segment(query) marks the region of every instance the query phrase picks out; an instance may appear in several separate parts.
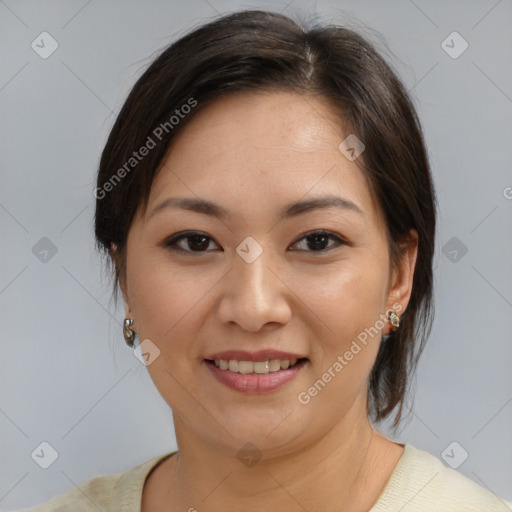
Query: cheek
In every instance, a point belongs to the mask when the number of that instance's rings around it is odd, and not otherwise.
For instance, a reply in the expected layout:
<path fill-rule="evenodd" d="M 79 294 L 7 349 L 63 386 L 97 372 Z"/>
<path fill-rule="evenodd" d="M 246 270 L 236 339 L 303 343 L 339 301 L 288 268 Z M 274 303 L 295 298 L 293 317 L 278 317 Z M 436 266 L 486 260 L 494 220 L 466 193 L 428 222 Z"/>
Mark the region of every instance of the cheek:
<path fill-rule="evenodd" d="M 198 272 L 197 267 L 184 267 L 178 268 L 170 264 L 164 251 L 153 254 L 133 251 L 132 260 L 128 262 L 127 275 L 131 300 L 131 310 L 135 318 L 140 339 L 150 338 L 158 347 L 177 347 L 175 340 L 180 339 L 186 339 L 186 331 L 193 328 L 197 324 L 195 320 L 209 291 L 220 278 L 215 272 Z"/>
<path fill-rule="evenodd" d="M 321 279 L 317 278 L 306 297 L 307 303 L 320 319 L 324 327 L 317 333 L 312 355 L 318 364 L 315 365 L 315 377 L 326 381 L 332 378 L 326 371 L 337 376 L 333 379 L 334 384 L 324 396 L 340 403 L 345 400 L 347 408 L 351 402 L 363 389 L 373 366 L 380 345 L 383 322 L 381 318 L 385 305 L 384 297 L 387 280 L 387 263 L 378 258 L 362 255 L 347 261 L 334 272 L 330 273 Z"/>
<path fill-rule="evenodd" d="M 164 266 L 157 261 L 152 256 L 150 248 L 143 246 L 140 242 L 128 247 L 127 270 L 127 280 L 131 311 L 134 317 L 139 339 L 148 338 L 157 342 L 160 336 L 158 334 L 166 317 L 166 312 L 170 311 L 175 302 L 174 297 L 177 291 L 172 285 L 165 273 Z"/>
<path fill-rule="evenodd" d="M 330 329 L 332 336 L 339 342 L 357 334 L 360 330 L 375 324 L 384 306 L 385 290 L 387 279 L 385 264 L 376 259 L 362 256 L 355 257 L 321 276 L 317 275 L 297 280 L 302 286 L 301 295 L 303 299 L 319 317 Z"/>
<path fill-rule="evenodd" d="M 206 292 L 213 285 L 213 281 L 204 276 L 192 278 L 192 271 L 188 272 L 174 268 L 159 255 L 158 258 L 133 252 L 132 267 L 128 266 L 127 278 L 130 285 L 131 309 L 137 325 L 137 335 L 140 342 L 148 339 L 157 346 L 160 352 L 147 368 L 152 380 L 162 396 L 170 406 L 181 410 L 190 398 L 181 383 L 187 382 L 186 374 L 190 374 L 192 361 L 199 352 L 199 346 L 196 350 L 197 315 Z M 185 387 L 190 393 L 189 384 Z"/>

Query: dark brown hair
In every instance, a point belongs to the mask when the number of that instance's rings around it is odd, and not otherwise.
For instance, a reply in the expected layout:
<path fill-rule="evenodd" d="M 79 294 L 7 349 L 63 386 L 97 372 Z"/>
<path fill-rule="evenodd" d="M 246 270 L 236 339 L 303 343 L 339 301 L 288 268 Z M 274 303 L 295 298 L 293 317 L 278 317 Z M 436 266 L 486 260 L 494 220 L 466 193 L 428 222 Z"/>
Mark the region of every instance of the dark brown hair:
<path fill-rule="evenodd" d="M 96 188 L 95 236 L 98 249 L 105 254 L 114 276 L 113 296 L 117 299 L 117 287 L 125 281 L 127 236 L 136 212 L 146 210 L 151 185 L 174 137 L 199 110 L 222 96 L 242 91 L 283 91 L 323 97 L 339 115 L 340 126 L 347 127 L 365 144 L 365 151 L 356 161 L 367 179 L 371 192 L 385 218 L 390 252 L 390 269 L 397 266 L 413 228 L 419 236 L 417 259 L 409 305 L 401 317 L 401 324 L 380 347 L 370 378 L 368 390 L 368 413 L 377 421 L 384 419 L 398 406 L 393 425 L 398 427 L 411 378 L 431 329 L 433 314 L 433 282 L 432 263 L 435 244 L 436 200 L 421 128 L 413 104 L 397 75 L 368 40 L 352 30 L 334 25 L 323 26 L 316 24 L 308 29 L 284 15 L 266 11 L 240 11 L 219 18 L 192 31 L 167 47 L 151 64 L 134 85 L 115 122 L 101 157 Z M 151 148 L 140 159 L 133 156 L 142 147 Z M 113 245 L 118 249 L 114 254 L 110 252 Z"/>

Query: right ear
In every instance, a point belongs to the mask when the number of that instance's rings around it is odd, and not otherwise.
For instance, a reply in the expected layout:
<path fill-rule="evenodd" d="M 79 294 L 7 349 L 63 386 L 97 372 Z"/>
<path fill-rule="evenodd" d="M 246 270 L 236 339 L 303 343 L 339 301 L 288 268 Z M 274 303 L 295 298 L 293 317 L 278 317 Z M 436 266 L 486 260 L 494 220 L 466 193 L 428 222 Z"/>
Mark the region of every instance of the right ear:
<path fill-rule="evenodd" d="M 130 305 L 124 276 L 123 267 L 121 263 L 120 256 L 118 253 L 118 247 L 116 243 L 111 243 L 109 254 L 115 268 L 115 271 L 119 277 L 118 281 L 123 297 L 124 304 L 125 308 L 125 316 L 130 318 L 131 314 Z"/>
<path fill-rule="evenodd" d="M 112 242 L 110 245 L 109 252 L 110 258 L 114 261 L 116 261 L 117 251 L 117 246 L 116 244 Z"/>

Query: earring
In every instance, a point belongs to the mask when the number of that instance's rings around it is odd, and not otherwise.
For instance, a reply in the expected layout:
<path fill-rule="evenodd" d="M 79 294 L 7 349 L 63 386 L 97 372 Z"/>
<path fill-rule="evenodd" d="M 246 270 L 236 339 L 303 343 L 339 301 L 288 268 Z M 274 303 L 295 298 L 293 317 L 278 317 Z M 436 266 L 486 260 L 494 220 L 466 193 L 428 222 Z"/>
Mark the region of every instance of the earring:
<path fill-rule="evenodd" d="M 400 324 L 400 320 L 398 315 L 393 311 L 390 311 L 389 316 L 389 321 L 391 325 L 391 330 L 394 331 L 398 328 Z"/>
<path fill-rule="evenodd" d="M 124 321 L 123 330 L 123 334 L 125 341 L 126 342 L 128 346 L 133 347 L 134 343 L 135 336 L 136 332 L 130 328 L 133 324 L 133 318 L 125 318 Z"/>

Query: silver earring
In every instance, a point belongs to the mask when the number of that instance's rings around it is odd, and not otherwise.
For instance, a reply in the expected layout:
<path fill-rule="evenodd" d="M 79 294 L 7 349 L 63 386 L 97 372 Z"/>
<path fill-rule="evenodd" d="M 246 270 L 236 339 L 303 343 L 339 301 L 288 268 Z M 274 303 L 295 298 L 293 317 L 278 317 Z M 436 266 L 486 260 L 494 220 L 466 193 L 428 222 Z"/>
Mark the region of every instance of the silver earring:
<path fill-rule="evenodd" d="M 134 346 L 135 332 L 131 327 L 133 324 L 133 318 L 125 318 L 124 321 L 123 330 L 123 334 L 125 341 L 126 342 L 128 346 L 133 347 Z"/>

